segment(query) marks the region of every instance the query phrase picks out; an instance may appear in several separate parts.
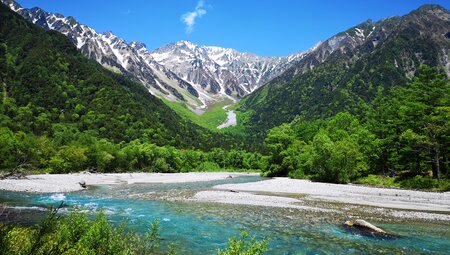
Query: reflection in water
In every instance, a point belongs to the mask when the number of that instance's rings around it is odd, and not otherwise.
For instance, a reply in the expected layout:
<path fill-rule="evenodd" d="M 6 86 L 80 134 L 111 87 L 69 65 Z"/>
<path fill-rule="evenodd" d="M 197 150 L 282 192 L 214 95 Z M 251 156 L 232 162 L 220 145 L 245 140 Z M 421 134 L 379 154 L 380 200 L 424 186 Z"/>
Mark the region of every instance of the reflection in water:
<path fill-rule="evenodd" d="M 102 211 L 114 222 L 127 221 L 130 228 L 144 233 L 152 220 L 161 219 L 161 232 L 165 244 L 174 243 L 179 254 L 214 254 L 218 248 L 223 248 L 229 237 L 238 235 L 241 230 L 248 230 L 259 238 L 266 237 L 270 239 L 270 249 L 268 254 L 447 254 L 450 247 L 449 223 L 434 223 L 414 222 L 382 224 L 380 226 L 389 231 L 399 234 L 401 238 L 394 240 L 379 240 L 355 235 L 345 231 L 341 226 L 346 215 L 334 215 L 327 213 L 315 213 L 289 209 L 262 207 L 178 201 L 166 201 L 175 198 L 187 197 L 199 190 L 205 190 L 216 184 L 256 181 L 261 177 L 249 176 L 218 181 L 174 184 L 145 184 L 102 186 L 83 192 L 60 194 L 29 194 L 10 192 L 0 192 L 0 199 L 6 206 L 18 208 L 15 210 L 5 210 L 0 218 L 2 221 L 31 223 L 37 221 L 43 214 L 35 213 L 44 207 L 52 205 L 57 206 L 63 199 L 66 206 L 63 211 L 75 208 L 91 213 Z M 12 214 L 5 218 L 6 212 Z"/>

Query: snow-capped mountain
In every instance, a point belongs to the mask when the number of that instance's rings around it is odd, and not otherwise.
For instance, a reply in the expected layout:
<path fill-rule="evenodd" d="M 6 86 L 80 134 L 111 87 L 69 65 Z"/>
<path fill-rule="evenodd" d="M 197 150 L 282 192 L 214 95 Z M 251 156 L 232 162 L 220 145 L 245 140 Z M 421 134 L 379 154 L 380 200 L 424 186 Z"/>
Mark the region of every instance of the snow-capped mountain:
<path fill-rule="evenodd" d="M 301 58 L 305 54 L 301 53 L 287 57 L 263 57 L 252 54 L 239 52 L 233 49 L 208 46 L 200 46 L 188 41 L 179 41 L 179 42 L 167 45 L 153 51 L 151 54 L 155 61 L 164 66 L 185 80 L 191 83 L 199 90 L 203 90 L 210 94 L 225 94 L 234 98 L 239 98 L 252 92 L 273 78 L 279 75 L 289 67 L 294 62 Z"/>
<path fill-rule="evenodd" d="M 151 93 L 173 101 L 186 102 L 189 106 L 200 107 L 225 98 L 238 99 L 252 92 L 264 84 L 282 73 L 303 57 L 306 53 L 300 53 L 284 57 L 262 57 L 252 54 L 239 52 L 231 49 L 216 47 L 200 46 L 187 41 L 182 41 L 164 46 L 152 52 L 147 51 L 145 44 L 138 42 L 128 43 L 111 32 L 99 33 L 87 26 L 79 23 L 73 18 L 47 12 L 37 7 L 29 9 L 23 8 L 13 0 L 0 0 L 2 2 L 31 22 L 48 30 L 55 30 L 67 36 L 80 51 L 87 57 L 96 61 L 105 67 L 132 77 L 143 83 Z"/>
<path fill-rule="evenodd" d="M 87 57 L 96 61 L 105 67 L 118 72 L 122 73 L 138 80 L 144 84 L 152 94 L 158 95 L 166 98 L 172 101 L 183 101 L 194 106 L 198 106 L 203 103 L 198 99 L 200 93 L 195 90 L 190 83 L 183 80 L 163 66 L 154 61 L 147 50 L 145 44 L 137 42 L 128 43 L 110 32 L 100 33 L 89 27 L 79 23 L 73 18 L 47 12 L 37 7 L 29 9 L 23 8 L 13 0 L 0 0 L 5 4 L 28 20 L 48 30 L 55 30 L 67 36 L 80 51 Z"/>

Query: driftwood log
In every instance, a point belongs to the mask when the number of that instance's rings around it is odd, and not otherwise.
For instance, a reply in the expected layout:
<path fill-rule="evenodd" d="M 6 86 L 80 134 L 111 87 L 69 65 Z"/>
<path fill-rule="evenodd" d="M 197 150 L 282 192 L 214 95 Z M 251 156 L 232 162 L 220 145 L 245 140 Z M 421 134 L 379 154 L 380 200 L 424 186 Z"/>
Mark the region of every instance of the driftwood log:
<path fill-rule="evenodd" d="M 344 224 L 345 228 L 354 233 L 366 236 L 378 238 L 397 238 L 398 236 L 394 234 L 386 232 L 386 231 L 366 221 L 361 219 L 358 219 L 353 222 L 354 221 L 346 221 Z"/>
<path fill-rule="evenodd" d="M 87 186 L 85 181 L 80 181 L 79 184 L 82 188 L 86 188 Z"/>

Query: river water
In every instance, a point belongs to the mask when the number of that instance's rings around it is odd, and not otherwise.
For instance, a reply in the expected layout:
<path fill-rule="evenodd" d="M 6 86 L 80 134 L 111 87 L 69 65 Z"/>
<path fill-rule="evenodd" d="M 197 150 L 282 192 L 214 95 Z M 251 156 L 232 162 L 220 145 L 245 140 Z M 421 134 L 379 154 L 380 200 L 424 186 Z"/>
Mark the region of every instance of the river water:
<path fill-rule="evenodd" d="M 45 214 L 45 208 L 58 205 L 64 200 L 63 213 L 76 208 L 94 215 L 99 211 L 103 211 L 111 221 L 119 223 L 125 221 L 131 229 L 141 232 L 146 231 L 149 223 L 156 219 L 161 219 L 162 246 L 175 245 L 178 254 L 215 254 L 218 248 L 224 248 L 230 237 L 239 235 L 242 230 L 246 230 L 258 238 L 269 238 L 269 250 L 267 254 L 447 254 L 450 250 L 450 222 L 405 221 L 401 222 L 374 222 L 379 226 L 391 232 L 398 234 L 400 238 L 389 240 L 382 240 L 358 235 L 346 231 L 342 226 L 342 218 L 329 213 L 314 213 L 291 209 L 250 206 L 204 203 L 172 198 L 189 198 L 198 191 L 208 189 L 217 184 L 248 182 L 262 180 L 257 176 L 244 176 L 226 180 L 178 184 L 160 184 L 102 185 L 80 192 L 60 194 L 34 194 L 0 191 L 0 201 L 4 208 L 0 212 L 0 221 L 27 224 L 33 224 L 40 221 Z"/>

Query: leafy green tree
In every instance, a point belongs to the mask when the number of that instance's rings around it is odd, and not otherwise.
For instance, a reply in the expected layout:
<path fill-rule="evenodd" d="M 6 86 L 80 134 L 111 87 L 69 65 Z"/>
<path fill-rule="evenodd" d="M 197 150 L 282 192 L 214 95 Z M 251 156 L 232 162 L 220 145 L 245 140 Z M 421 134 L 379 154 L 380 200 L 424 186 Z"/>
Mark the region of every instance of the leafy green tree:
<path fill-rule="evenodd" d="M 74 172 L 78 171 L 85 170 L 86 166 L 86 162 L 88 161 L 88 157 L 86 155 L 86 148 L 83 147 L 76 144 L 71 144 L 69 145 L 65 145 L 61 147 L 55 156 L 51 157 L 49 164 L 54 173 L 63 173 Z"/>
<path fill-rule="evenodd" d="M 19 143 L 16 137 L 12 131 L 8 128 L 2 127 L 0 129 L 0 169 L 5 169 L 12 168 L 17 165 L 18 151 Z"/>
<path fill-rule="evenodd" d="M 265 170 L 267 167 L 268 162 L 267 161 L 267 157 L 265 157 L 259 153 L 245 153 L 244 156 L 242 164 L 244 169 L 261 170 Z"/>
<path fill-rule="evenodd" d="M 362 152 L 359 145 L 350 139 L 344 139 L 335 143 L 334 149 L 331 156 L 330 161 L 330 170 L 321 178 L 327 179 L 332 182 L 345 183 L 350 182 L 363 175 L 367 174 L 368 167 L 365 155 Z"/>
<path fill-rule="evenodd" d="M 431 163 L 430 167 L 434 178 L 439 178 L 443 166 L 447 160 L 448 149 L 450 142 L 450 122 L 448 116 L 450 116 L 450 83 L 448 78 L 443 74 L 434 69 L 427 66 L 421 66 L 417 72 L 416 78 L 404 88 L 399 88 L 393 92 L 393 96 L 399 105 L 396 115 L 392 116 L 397 125 L 397 136 L 400 143 L 400 149 L 399 153 L 403 158 L 407 166 L 411 159 L 411 154 L 415 156 L 416 162 L 413 162 L 409 165 L 415 165 L 414 169 L 416 173 L 421 173 L 421 162 L 424 157 Z"/>
<path fill-rule="evenodd" d="M 204 153 L 201 152 L 196 150 L 185 150 L 181 152 L 181 159 L 182 163 L 180 164 L 182 165 L 181 170 L 183 172 L 188 172 L 196 168 L 200 165 L 200 163 L 207 159 L 205 157 Z"/>
<path fill-rule="evenodd" d="M 221 148 L 213 148 L 208 154 L 208 160 L 212 162 L 214 162 L 218 165 L 223 168 L 227 165 L 227 156 L 226 151 Z"/>
<path fill-rule="evenodd" d="M 289 171 L 289 168 L 286 168 L 286 164 L 282 165 L 285 157 L 285 152 L 294 141 L 295 137 L 294 133 L 289 124 L 284 124 L 270 130 L 265 140 L 265 143 L 269 151 L 269 169 L 264 174 L 268 176 L 287 175 Z"/>
<path fill-rule="evenodd" d="M 313 175 L 320 180 L 328 181 L 332 181 L 334 178 L 328 178 L 330 173 L 334 170 L 330 160 L 333 153 L 334 147 L 334 143 L 328 135 L 324 130 L 320 130 L 313 139 L 311 144 L 313 148 L 312 173 Z"/>
<path fill-rule="evenodd" d="M 419 141 L 420 144 L 425 143 L 431 154 L 432 170 L 434 178 L 439 178 L 441 171 L 441 164 L 443 155 L 447 153 L 448 146 L 450 143 L 450 91 L 450 80 L 443 74 L 438 72 L 434 69 L 423 65 L 418 71 L 419 74 L 407 89 L 414 103 L 407 105 L 415 110 L 420 109 L 418 116 L 417 122 L 421 123 L 417 130 L 417 135 L 422 135 L 423 141 Z M 416 103 L 419 107 L 413 107 Z"/>

